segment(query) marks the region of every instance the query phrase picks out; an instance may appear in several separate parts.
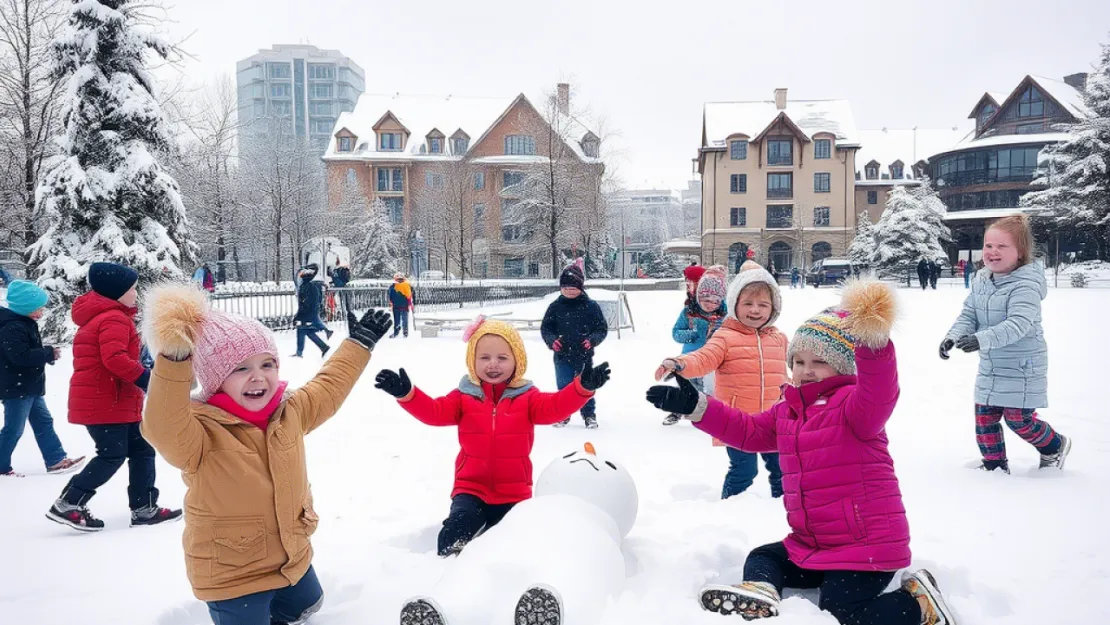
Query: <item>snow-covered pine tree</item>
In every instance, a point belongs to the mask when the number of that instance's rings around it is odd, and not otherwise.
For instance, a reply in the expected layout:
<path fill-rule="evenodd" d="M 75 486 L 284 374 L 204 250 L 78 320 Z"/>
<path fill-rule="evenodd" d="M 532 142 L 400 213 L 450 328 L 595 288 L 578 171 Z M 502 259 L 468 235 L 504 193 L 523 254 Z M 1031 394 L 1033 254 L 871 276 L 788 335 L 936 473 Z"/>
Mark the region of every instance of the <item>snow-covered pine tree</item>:
<path fill-rule="evenodd" d="M 44 330 L 55 339 L 69 336 L 68 311 L 73 299 L 84 291 L 88 265 L 96 261 L 120 262 L 138 270 L 141 283 L 163 278 L 184 278 L 180 262 L 193 263 L 194 247 L 188 236 L 185 213 L 177 183 L 157 161 L 155 155 L 171 141 L 159 103 L 154 96 L 154 80 L 143 65 L 148 56 L 167 58 L 172 48 L 139 25 L 143 22 L 139 4 L 130 0 L 75 0 L 54 45 L 55 71 L 66 83 L 62 130 L 55 139 L 59 154 L 51 160 L 36 192 L 35 218 L 47 230 L 29 249 L 31 264 L 37 268 L 38 283 L 52 295 Z"/>
<path fill-rule="evenodd" d="M 356 252 L 352 269 L 356 277 L 373 278 L 390 278 L 401 267 L 403 259 L 401 240 L 390 220 L 388 209 L 382 200 L 376 199 L 366 213 L 364 228 L 365 235 Z"/>
<path fill-rule="evenodd" d="M 1110 261 L 1110 44 L 1105 44 L 1095 71 L 1088 76 L 1084 97 L 1091 116 L 1074 124 L 1061 125 L 1054 128 L 1070 134 L 1067 140 L 1047 146 L 1042 150 L 1039 163 L 1041 174 L 1033 183 L 1048 188 L 1026 194 L 1021 201 L 1021 206 L 1036 210 L 1039 214 L 1038 222 L 1047 224 L 1049 229 L 1074 238 L 1085 248 L 1084 258 Z"/>
<path fill-rule="evenodd" d="M 848 259 L 855 268 L 864 269 L 873 266 L 876 248 L 875 239 L 875 228 L 867 211 L 863 211 L 858 215 L 856 235 L 849 247 L 848 254 Z"/>
<path fill-rule="evenodd" d="M 941 220 L 941 216 L 922 199 L 920 190 L 908 191 L 904 186 L 896 185 L 891 190 L 884 212 L 875 227 L 875 241 L 876 249 L 873 266 L 881 275 L 901 277 L 922 259 L 936 259 L 946 256 L 939 240 L 950 237 L 950 232 Z"/>

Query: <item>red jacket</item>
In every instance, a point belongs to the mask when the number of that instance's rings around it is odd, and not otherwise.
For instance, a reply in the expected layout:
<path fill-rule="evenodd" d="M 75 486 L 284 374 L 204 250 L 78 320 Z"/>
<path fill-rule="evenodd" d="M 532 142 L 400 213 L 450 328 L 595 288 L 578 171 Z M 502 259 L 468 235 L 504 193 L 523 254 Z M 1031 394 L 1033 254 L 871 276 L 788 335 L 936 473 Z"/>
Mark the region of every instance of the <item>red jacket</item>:
<path fill-rule="evenodd" d="M 401 406 L 424 424 L 436 426 L 457 426 L 461 449 L 455 464 L 455 482 L 451 497 L 464 493 L 474 495 L 487 504 L 516 503 L 532 497 L 533 469 L 529 456 L 534 442 L 534 426 L 556 424 L 583 407 L 593 394 L 582 387 L 578 379 L 557 393 L 541 393 L 529 381 L 523 387 L 506 389 L 496 406 L 483 390 L 464 376 L 458 388 L 443 397 L 433 399 L 415 387 L 408 397 L 398 400 Z"/>
<path fill-rule="evenodd" d="M 73 345 L 73 374 L 70 381 L 68 421 L 82 425 L 98 425 L 141 422 L 144 393 L 135 383 L 146 370 L 139 361 L 140 341 L 134 321 L 136 310 L 92 291 L 77 298 L 72 306 L 71 317 L 78 328 Z"/>

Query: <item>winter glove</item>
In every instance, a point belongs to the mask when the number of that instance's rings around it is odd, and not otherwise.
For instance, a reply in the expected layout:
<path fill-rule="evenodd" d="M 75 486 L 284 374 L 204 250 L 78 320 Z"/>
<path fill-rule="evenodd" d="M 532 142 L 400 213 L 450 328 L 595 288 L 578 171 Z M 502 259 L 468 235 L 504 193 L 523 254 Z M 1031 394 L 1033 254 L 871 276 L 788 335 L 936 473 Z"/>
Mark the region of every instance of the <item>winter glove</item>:
<path fill-rule="evenodd" d="M 941 359 L 945 360 L 949 360 L 949 351 L 954 347 L 955 343 L 953 340 L 947 338 L 942 341 L 939 350 L 939 354 Z"/>
<path fill-rule="evenodd" d="M 583 347 L 585 351 L 589 351 L 592 347 L 592 344 L 589 339 L 584 339 L 582 343 L 582 347 Z"/>
<path fill-rule="evenodd" d="M 45 359 L 48 364 L 53 365 L 60 357 L 60 350 L 52 346 L 46 346 L 43 348 L 45 351 Z"/>
<path fill-rule="evenodd" d="M 593 392 L 600 388 L 609 380 L 610 375 L 610 371 L 607 361 L 596 367 L 592 367 L 592 360 L 586 363 L 586 366 L 580 376 L 581 385 L 587 390 Z"/>
<path fill-rule="evenodd" d="M 552 346 L 553 351 L 558 352 L 562 351 L 562 346 L 561 339 L 556 338 L 553 342 L 551 348 Z"/>
<path fill-rule="evenodd" d="M 147 392 L 148 387 L 151 373 L 151 369 L 144 369 L 144 371 L 133 383 L 145 393 Z"/>
<path fill-rule="evenodd" d="M 412 389 L 412 385 L 404 368 L 400 368 L 399 374 L 385 368 L 377 374 L 375 387 L 380 389 L 399 399 L 408 395 Z"/>
<path fill-rule="evenodd" d="M 962 337 L 961 337 L 956 341 L 955 346 L 967 353 L 978 351 L 980 348 L 979 340 L 973 335 L 967 335 Z"/>
<path fill-rule="evenodd" d="M 360 320 L 352 312 L 348 312 L 347 317 L 349 333 L 349 339 L 372 351 L 379 340 L 386 334 L 391 326 L 391 316 L 383 310 L 375 310 L 371 309 L 366 312 Z"/>
<path fill-rule="evenodd" d="M 665 376 L 674 372 L 679 372 L 683 370 L 684 366 L 682 363 L 675 359 L 667 357 L 657 369 L 655 373 L 655 377 L 656 381 L 660 381 L 664 379 Z"/>
<path fill-rule="evenodd" d="M 646 399 L 657 408 L 667 412 L 685 415 L 692 414 L 697 406 L 699 398 L 699 392 L 686 378 L 676 375 L 677 387 L 661 385 L 652 386 L 647 390 Z"/>

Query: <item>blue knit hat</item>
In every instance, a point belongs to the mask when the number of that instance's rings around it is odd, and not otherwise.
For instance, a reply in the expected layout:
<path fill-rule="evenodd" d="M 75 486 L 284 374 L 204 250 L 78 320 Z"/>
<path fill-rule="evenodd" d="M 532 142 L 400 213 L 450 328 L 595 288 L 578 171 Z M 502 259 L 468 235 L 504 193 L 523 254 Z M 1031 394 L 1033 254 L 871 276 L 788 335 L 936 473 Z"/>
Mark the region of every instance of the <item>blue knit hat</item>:
<path fill-rule="evenodd" d="M 20 315 L 27 316 L 46 305 L 49 298 L 45 291 L 32 282 L 23 280 L 15 280 L 9 284 L 7 295 L 7 307 L 13 312 Z"/>
<path fill-rule="evenodd" d="M 117 300 L 129 291 L 138 281 L 138 273 L 133 269 L 119 264 L 104 262 L 96 262 L 90 265 L 88 273 L 88 281 L 94 292 L 113 300 Z"/>

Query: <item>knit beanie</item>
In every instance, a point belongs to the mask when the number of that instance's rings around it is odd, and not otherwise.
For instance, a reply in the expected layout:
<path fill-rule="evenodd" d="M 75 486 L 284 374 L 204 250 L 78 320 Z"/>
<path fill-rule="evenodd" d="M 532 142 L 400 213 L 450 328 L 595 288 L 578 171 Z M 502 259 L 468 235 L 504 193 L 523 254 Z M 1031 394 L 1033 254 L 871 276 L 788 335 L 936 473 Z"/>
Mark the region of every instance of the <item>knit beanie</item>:
<path fill-rule="evenodd" d="M 787 362 L 792 363 L 796 353 L 800 351 L 810 351 L 828 364 L 841 375 L 853 375 L 857 372 L 854 352 L 857 341 L 856 337 L 850 333 L 845 322 L 848 316 L 848 311 L 835 308 L 828 308 L 802 324 L 796 332 L 788 347 Z"/>
<path fill-rule="evenodd" d="M 89 265 L 88 276 L 88 282 L 93 291 L 109 299 L 118 300 L 132 288 L 138 281 L 138 273 L 133 269 L 116 263 L 96 262 Z"/>
<path fill-rule="evenodd" d="M 527 368 L 527 357 L 523 342 L 517 330 L 509 323 L 497 320 L 490 320 L 480 314 L 473 323 L 464 331 L 463 340 L 467 341 L 467 349 L 466 358 L 469 380 L 476 385 L 481 385 L 475 365 L 476 357 L 476 347 L 479 339 L 487 335 L 496 335 L 505 340 L 509 345 L 515 361 L 515 371 L 507 386 L 515 388 L 521 386 L 527 382 L 523 379 Z"/>
<path fill-rule="evenodd" d="M 683 270 L 684 280 L 698 282 L 707 270 L 704 266 L 696 265 L 690 265 Z"/>
<path fill-rule="evenodd" d="M 583 259 L 579 258 L 573 263 L 567 266 L 561 273 L 559 284 L 560 288 L 567 287 L 573 287 L 581 290 L 584 289 L 584 280 Z"/>
<path fill-rule="evenodd" d="M 14 280 L 9 284 L 7 295 L 7 306 L 12 312 L 23 316 L 27 316 L 45 306 L 49 299 L 47 293 L 33 282 L 22 280 Z"/>
<path fill-rule="evenodd" d="M 726 277 L 726 271 L 724 267 L 719 265 L 715 265 L 704 270 L 697 284 L 696 297 L 699 299 L 709 296 L 714 296 L 722 300 L 725 298 L 727 286 Z"/>

